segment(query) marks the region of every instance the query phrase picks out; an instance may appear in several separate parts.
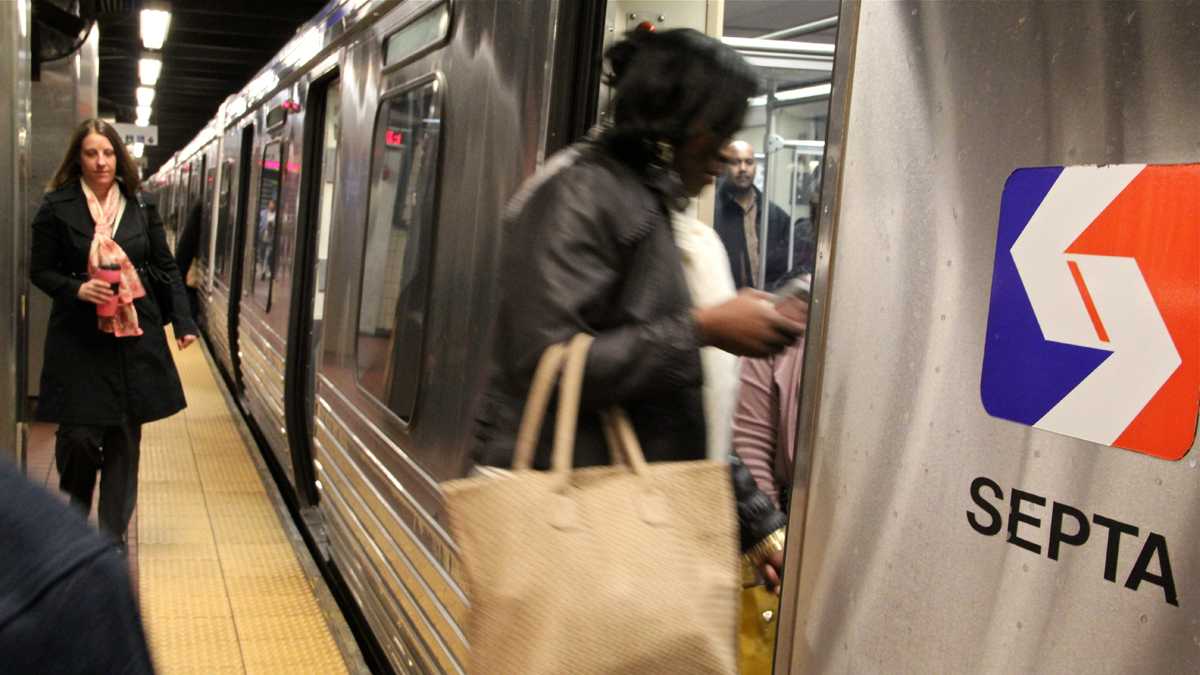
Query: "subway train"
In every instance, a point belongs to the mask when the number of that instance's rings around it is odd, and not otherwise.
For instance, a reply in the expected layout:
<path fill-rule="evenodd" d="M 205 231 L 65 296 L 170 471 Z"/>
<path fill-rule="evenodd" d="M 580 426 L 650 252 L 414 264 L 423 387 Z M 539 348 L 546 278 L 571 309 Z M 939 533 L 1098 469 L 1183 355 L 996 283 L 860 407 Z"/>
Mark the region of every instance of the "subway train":
<path fill-rule="evenodd" d="M 1200 4 L 1109 2 L 843 3 L 834 44 L 796 47 L 728 40 L 766 69 L 784 53 L 808 59 L 819 77 L 792 85 L 821 88 L 828 113 L 816 162 L 822 180 L 815 273 L 797 426 L 798 443 L 774 672 L 1012 671 L 1194 671 L 1200 668 L 1200 551 L 1193 541 L 1200 504 L 1193 395 L 1189 437 L 1170 457 L 1000 414 L 1000 398 L 1049 400 L 1031 375 L 992 392 L 983 365 L 998 356 L 989 322 L 1013 293 L 997 228 L 1020 170 L 1138 164 L 1176 166 L 1200 160 L 1197 136 Z M 180 151 L 147 182 L 169 227 L 179 229 L 196 203 L 202 210 L 200 315 L 209 348 L 315 549 L 341 582 L 390 668 L 402 672 L 464 672 L 468 599 L 437 486 L 467 472 L 474 400 L 483 383 L 500 245 L 498 217 L 517 188 L 549 155 L 583 135 L 604 113 L 601 56 L 605 45 L 644 18 L 718 32 L 721 1 L 667 3 L 588 0 L 355 0 L 330 3 Z M 1179 373 L 1197 379 L 1196 351 L 1187 349 Z M 1194 302 L 1198 281 L 1175 288 L 1180 302 Z M 1027 354 L 1005 352 L 1014 373 Z"/>
<path fill-rule="evenodd" d="M 595 2 L 333 2 L 297 32 L 297 37 L 240 92 L 229 98 L 198 136 L 148 180 L 148 189 L 168 227 L 178 232 L 197 203 L 204 227 L 195 266 L 203 280 L 199 295 L 201 325 L 214 359 L 256 431 L 306 529 L 346 583 L 392 669 L 406 672 L 462 672 L 467 647 L 462 629 L 468 605 L 454 544 L 447 533 L 437 485 L 465 472 L 472 394 L 480 385 L 498 243 L 495 225 L 506 200 L 546 155 L 585 132 L 595 111 L 604 4 Z"/>

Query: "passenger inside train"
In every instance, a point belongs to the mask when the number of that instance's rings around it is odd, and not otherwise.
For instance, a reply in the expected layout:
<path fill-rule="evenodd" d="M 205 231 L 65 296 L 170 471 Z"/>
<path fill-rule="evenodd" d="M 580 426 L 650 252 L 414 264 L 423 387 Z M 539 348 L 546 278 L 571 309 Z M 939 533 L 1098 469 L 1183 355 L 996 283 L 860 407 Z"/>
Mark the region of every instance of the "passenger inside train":
<path fill-rule="evenodd" d="M 737 287 L 773 287 L 787 270 L 788 260 L 788 231 L 791 218 L 779 205 L 768 199 L 764 208 L 763 191 L 754 184 L 758 174 L 758 163 L 753 146 L 748 141 L 737 140 L 729 144 L 724 151 L 728 169 L 719 181 L 714 226 L 726 248 Z M 767 210 L 767 241 L 760 243 L 758 233 L 763 208 Z M 760 259 L 764 249 L 767 253 L 765 278 L 760 271 Z"/>

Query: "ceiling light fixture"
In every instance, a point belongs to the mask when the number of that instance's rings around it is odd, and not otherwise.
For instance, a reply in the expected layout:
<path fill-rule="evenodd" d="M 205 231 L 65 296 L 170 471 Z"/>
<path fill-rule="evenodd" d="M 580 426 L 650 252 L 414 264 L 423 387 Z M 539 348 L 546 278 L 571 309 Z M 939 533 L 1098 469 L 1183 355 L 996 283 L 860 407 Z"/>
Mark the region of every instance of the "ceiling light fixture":
<path fill-rule="evenodd" d="M 171 13 L 165 10 L 157 9 L 143 9 L 140 13 L 140 32 L 143 44 L 147 49 L 160 50 L 164 44 L 169 28 L 171 20 Z"/>
<path fill-rule="evenodd" d="M 152 110 L 150 106 L 137 106 L 136 111 L 136 120 L 135 124 L 138 126 L 148 126 Z"/>
<path fill-rule="evenodd" d="M 145 147 L 143 143 L 134 143 L 131 147 L 131 153 L 133 157 L 139 159 L 143 157 Z"/>
<path fill-rule="evenodd" d="M 162 60 L 156 56 L 147 56 L 139 59 L 138 66 L 139 79 L 141 84 L 148 87 L 152 87 L 156 85 L 162 70 Z"/>
<path fill-rule="evenodd" d="M 136 98 L 138 106 L 143 106 L 148 107 L 152 105 L 155 97 L 155 89 L 147 86 L 140 86 L 136 88 Z"/>
<path fill-rule="evenodd" d="M 776 102 L 798 101 L 817 100 L 829 97 L 832 89 L 829 83 L 820 84 L 776 92 L 775 97 Z M 749 99 L 749 106 L 758 107 L 766 105 L 767 101 L 766 94 Z"/>

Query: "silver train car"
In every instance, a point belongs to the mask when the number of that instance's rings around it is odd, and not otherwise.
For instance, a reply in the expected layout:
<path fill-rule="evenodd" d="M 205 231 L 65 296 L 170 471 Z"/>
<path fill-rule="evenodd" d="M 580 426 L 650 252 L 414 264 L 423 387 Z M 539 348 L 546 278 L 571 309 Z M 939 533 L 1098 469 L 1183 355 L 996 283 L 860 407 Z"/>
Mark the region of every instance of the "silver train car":
<path fill-rule="evenodd" d="M 1172 462 L 990 416 L 980 393 L 1006 178 L 1022 168 L 1198 161 L 1193 120 L 1200 107 L 1193 74 L 1200 65 L 1200 4 L 1074 3 L 842 3 L 836 49 L 805 53 L 828 82 L 828 58 L 834 62 L 823 163 L 817 256 L 774 672 L 859 672 L 1194 671 L 1200 668 L 1199 550 L 1191 540 L 1200 503 L 1195 443 Z M 603 98 L 599 68 L 603 45 L 642 15 L 719 34 L 722 1 L 649 2 L 582 0 L 354 0 L 330 3 L 150 181 L 169 226 L 179 229 L 195 203 L 203 209 L 201 322 L 215 359 L 255 429 L 311 544 L 344 587 L 388 668 L 403 672 L 464 672 L 468 602 L 437 485 L 466 471 L 472 405 L 482 382 L 499 244 L 496 223 L 506 201 L 546 156 L 580 136 L 596 119 Z M 780 54 L 751 39 L 740 46 L 766 63 Z"/>
<path fill-rule="evenodd" d="M 462 672 L 466 647 L 462 627 L 468 603 L 440 504 L 438 482 L 463 475 L 466 461 L 472 393 L 480 385 L 495 263 L 497 217 L 508 198 L 546 155 L 585 132 L 595 114 L 603 3 L 399 1 L 329 3 L 243 91 L 224 102 L 216 119 L 147 182 L 170 229 L 180 232 L 197 204 L 201 210 L 200 320 L 212 353 L 264 446 L 285 492 L 319 550 L 345 582 L 391 668 L 407 672 Z"/>

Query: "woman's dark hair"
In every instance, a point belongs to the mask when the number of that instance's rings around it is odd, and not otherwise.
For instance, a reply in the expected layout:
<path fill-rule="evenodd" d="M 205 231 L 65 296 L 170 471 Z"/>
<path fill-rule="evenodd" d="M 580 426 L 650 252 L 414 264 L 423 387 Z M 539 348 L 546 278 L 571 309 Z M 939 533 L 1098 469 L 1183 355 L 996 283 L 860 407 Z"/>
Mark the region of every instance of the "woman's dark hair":
<path fill-rule="evenodd" d="M 673 29 L 664 32 L 632 31 L 621 41 L 608 49 L 605 55 L 610 70 L 605 82 L 615 90 L 612 105 L 612 127 L 606 134 L 626 141 L 655 142 L 664 141 L 678 147 L 698 127 L 712 132 L 721 138 L 727 138 L 740 128 L 750 97 L 757 92 L 758 79 L 752 68 L 737 52 L 713 38 L 691 29 Z"/>
<path fill-rule="evenodd" d="M 72 135 L 65 155 L 58 169 L 47 186 L 47 191 L 58 189 L 72 180 L 79 180 L 83 174 L 80 159 L 82 142 L 89 134 L 96 133 L 105 136 L 113 146 L 116 159 L 116 174 L 123 182 L 127 191 L 134 193 L 138 191 L 140 184 L 137 168 L 115 128 L 105 121 L 95 118 L 83 121 Z"/>

